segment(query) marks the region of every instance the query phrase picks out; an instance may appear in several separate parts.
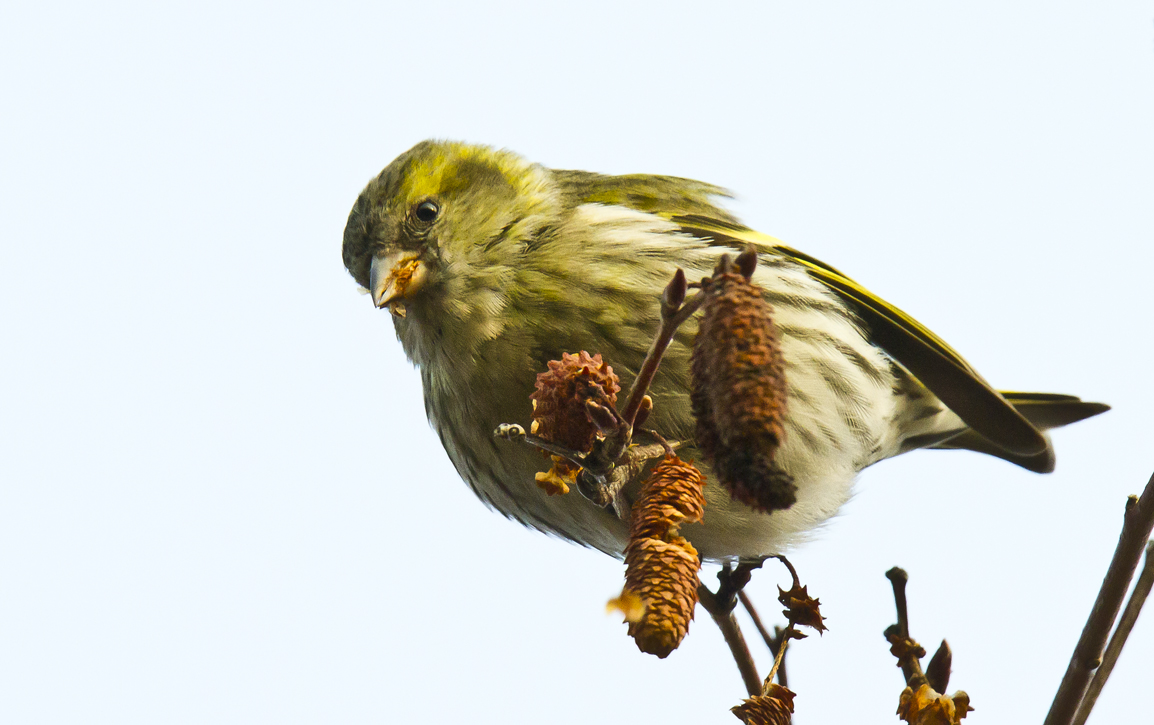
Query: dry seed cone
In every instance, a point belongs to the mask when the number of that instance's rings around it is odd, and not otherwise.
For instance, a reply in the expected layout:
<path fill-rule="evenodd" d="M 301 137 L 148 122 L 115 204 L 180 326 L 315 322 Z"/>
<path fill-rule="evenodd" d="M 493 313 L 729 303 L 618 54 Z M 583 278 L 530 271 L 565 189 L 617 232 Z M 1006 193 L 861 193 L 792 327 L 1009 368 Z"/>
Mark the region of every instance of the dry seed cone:
<path fill-rule="evenodd" d="M 741 705 L 731 708 L 735 716 L 747 725 L 787 725 L 791 723 L 794 710 L 793 700 L 796 694 L 784 687 L 775 683 L 770 685 L 766 694 L 744 700 Z"/>
<path fill-rule="evenodd" d="M 536 390 L 531 396 L 533 403 L 533 419 L 531 431 L 547 440 L 581 452 L 590 452 L 598 429 L 590 419 L 585 404 L 588 399 L 614 406 L 620 388 L 617 376 L 599 354 L 590 356 L 587 352 L 582 351 L 575 355 L 563 352 L 561 360 L 548 362 L 549 370 L 537 375 Z M 574 481 L 577 469 L 562 459 L 554 457 L 552 469 L 536 475 L 537 485 L 551 495 L 568 493 L 570 484 Z"/>
<path fill-rule="evenodd" d="M 771 309 L 758 287 L 750 281 L 756 257 L 741 256 L 736 267 L 724 256 L 713 277 L 702 284 L 706 297 L 692 356 L 692 410 L 697 423 L 696 440 L 718 478 L 735 499 L 765 513 L 790 507 L 796 500 L 796 487 L 789 476 L 774 465 L 773 458 L 783 439 L 786 395 L 785 376 L 778 335 L 771 318 Z"/>
<path fill-rule="evenodd" d="M 625 591 L 640 598 L 646 609 L 638 621 L 630 623 L 628 631 L 641 651 L 664 658 L 672 652 L 686 635 L 697 601 L 698 572 L 702 562 L 690 542 L 678 535 L 678 527 L 683 523 L 701 521 L 705 503 L 702 490 L 706 478 L 694 466 L 671 454 L 657 465 L 643 484 L 637 502 L 633 505 L 630 539 L 625 552 L 626 570 Z"/>

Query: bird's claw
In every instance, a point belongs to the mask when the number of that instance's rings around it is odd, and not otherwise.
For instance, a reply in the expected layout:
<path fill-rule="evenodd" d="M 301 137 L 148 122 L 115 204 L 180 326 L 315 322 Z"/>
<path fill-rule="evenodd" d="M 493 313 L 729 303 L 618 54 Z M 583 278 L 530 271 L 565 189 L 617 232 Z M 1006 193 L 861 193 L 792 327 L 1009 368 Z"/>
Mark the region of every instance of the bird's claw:
<path fill-rule="evenodd" d="M 494 436 L 507 440 L 514 441 L 519 441 L 525 439 L 526 435 L 525 429 L 521 425 L 515 424 L 500 424 L 494 432 Z"/>

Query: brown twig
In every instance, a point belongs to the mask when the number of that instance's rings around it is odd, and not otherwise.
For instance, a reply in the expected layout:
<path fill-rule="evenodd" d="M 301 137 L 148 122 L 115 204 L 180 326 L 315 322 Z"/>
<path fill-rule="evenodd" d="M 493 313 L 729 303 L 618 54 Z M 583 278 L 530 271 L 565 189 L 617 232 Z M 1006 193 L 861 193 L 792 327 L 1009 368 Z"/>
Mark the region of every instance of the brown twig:
<path fill-rule="evenodd" d="M 592 450 L 584 459 L 579 478 L 585 479 L 588 488 L 599 491 L 595 500 L 614 500 L 622 480 L 612 481 L 614 469 L 620 464 L 631 443 L 635 425 L 639 424 L 639 415 L 646 404 L 648 391 L 666 350 L 677 330 L 702 304 L 704 297 L 699 293 L 689 300 L 685 300 L 687 285 L 684 271 L 679 268 L 663 292 L 660 302 L 661 323 L 653 342 L 632 385 L 626 404 L 620 413 L 610 407 L 606 412 L 614 418 L 616 424 L 609 430 L 603 429 L 604 437 L 597 440 Z"/>
<path fill-rule="evenodd" d="M 679 268 L 663 292 L 660 307 L 661 323 L 657 334 L 635 379 L 622 415 L 625 421 L 633 425 L 664 353 L 673 338 L 677 328 L 699 308 L 704 299 L 700 292 L 685 303 L 685 297 L 688 286 L 684 271 Z"/>
<path fill-rule="evenodd" d="M 1111 630 L 1154 524 L 1154 476 L 1150 477 L 1140 499 L 1131 495 L 1127 502 L 1123 528 L 1113 557 L 1090 615 L 1080 637 L 1043 725 L 1071 725 L 1088 688 L 1093 671 L 1101 665 L 1103 652 Z"/>
<path fill-rule="evenodd" d="M 771 653 L 775 655 L 775 660 L 778 653 L 788 646 L 788 639 L 784 635 L 785 629 L 775 625 L 775 632 L 771 635 L 765 627 L 751 600 L 744 591 L 738 592 L 738 598 L 746 610 Z M 780 666 L 777 671 L 777 682 L 784 687 L 788 687 L 784 658 L 782 658 Z"/>
<path fill-rule="evenodd" d="M 652 403 L 647 394 L 665 351 L 673 339 L 677 329 L 697 311 L 705 300 L 701 292 L 686 301 L 688 285 L 684 271 L 679 267 L 660 297 L 660 326 L 631 388 L 625 407 L 619 412 L 601 390 L 601 400 L 585 400 L 585 411 L 600 433 L 589 452 L 576 451 L 526 432 L 520 425 L 502 423 L 493 434 L 506 440 L 523 442 L 567 460 L 579 468 L 578 489 L 598 506 L 605 507 L 612 503 L 620 516 L 622 507 L 617 494 L 630 477 L 616 468 L 636 463 L 636 459 L 628 456 L 635 426 L 644 422 Z M 676 445 L 663 443 L 663 450 Z"/>
<path fill-rule="evenodd" d="M 751 653 L 734 615 L 732 607 L 726 608 L 720 604 L 713 592 L 703 584 L 699 584 L 698 589 L 699 602 L 710 615 L 721 631 L 740 672 L 744 684 L 750 697 L 754 697 L 761 694 L 761 682 Z"/>
<path fill-rule="evenodd" d="M 777 651 L 774 663 L 770 671 L 762 684 L 760 694 L 765 695 L 769 693 L 774 678 L 781 670 L 784 666 L 784 658 L 788 641 L 797 634 L 794 622 L 790 621 L 787 627 L 781 631 L 781 644 Z M 786 683 L 782 682 L 780 684 L 784 687 Z"/>
<path fill-rule="evenodd" d="M 897 613 L 897 625 L 899 634 L 904 637 L 908 637 L 910 632 L 908 618 L 908 609 L 906 593 L 906 586 L 908 582 L 908 573 L 900 567 L 894 567 L 886 572 L 885 577 L 890 580 L 892 585 Z"/>
<path fill-rule="evenodd" d="M 1084 725 L 1100 693 L 1111 673 L 1146 600 L 1154 584 L 1154 540 L 1146 544 L 1145 555 L 1145 563 L 1116 628 L 1105 651 L 1102 664 L 1095 672 L 1088 689 L 1080 704 L 1074 720 L 1074 725 Z"/>
<path fill-rule="evenodd" d="M 893 645 L 892 651 L 898 658 L 906 683 L 910 685 L 916 681 L 925 681 L 925 676 L 921 668 L 920 657 L 926 653 L 910 636 L 906 590 L 908 579 L 908 573 L 899 567 L 893 567 L 884 575 L 892 582 L 898 622 L 885 630 L 886 639 Z"/>
<path fill-rule="evenodd" d="M 772 688 L 773 679 L 781 670 L 784 665 L 784 658 L 789 639 L 800 639 L 806 636 L 797 630 L 797 625 L 802 624 L 816 629 L 820 634 L 826 630 L 819 608 L 819 600 L 808 595 L 806 587 L 802 586 L 796 570 L 788 559 L 782 555 L 774 556 L 786 567 L 792 579 L 791 588 L 787 591 L 779 588 L 778 601 L 787 607 L 784 613 L 788 620 L 788 626 L 783 630 L 778 627 L 776 654 L 774 663 L 762 686 L 762 695 L 768 695 Z M 780 685 L 786 686 L 783 680 Z"/>
<path fill-rule="evenodd" d="M 787 654 L 789 646 L 790 639 L 787 635 L 788 627 L 783 628 L 775 625 L 775 634 L 774 641 L 775 647 Z M 784 687 L 788 687 L 788 681 L 785 658 L 783 654 L 779 668 L 777 672 L 777 680 L 780 685 Z"/>
<path fill-rule="evenodd" d="M 783 555 L 776 555 L 774 558 L 778 559 L 787 569 L 793 581 L 792 584 L 793 587 L 800 587 L 800 579 L 795 569 L 790 561 Z"/>

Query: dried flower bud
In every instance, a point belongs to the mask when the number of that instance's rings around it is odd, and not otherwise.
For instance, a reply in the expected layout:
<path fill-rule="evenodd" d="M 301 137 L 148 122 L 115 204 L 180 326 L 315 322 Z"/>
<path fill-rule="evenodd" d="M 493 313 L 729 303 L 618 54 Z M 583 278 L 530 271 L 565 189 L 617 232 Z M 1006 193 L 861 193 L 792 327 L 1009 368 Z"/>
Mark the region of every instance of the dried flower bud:
<path fill-rule="evenodd" d="M 696 440 L 718 478 L 735 499 L 765 513 L 791 507 L 796 500 L 796 488 L 790 476 L 773 464 L 774 455 L 783 440 L 786 397 L 785 375 L 778 334 L 772 322 L 771 309 L 759 289 L 744 272 L 753 273 L 755 255 L 742 255 L 743 264 L 736 268 L 726 254 L 710 279 L 703 281 L 705 301 L 692 355 L 692 410 L 697 423 Z"/>
<path fill-rule="evenodd" d="M 960 721 L 974 708 L 969 706 L 969 696 L 963 691 L 958 691 L 952 696 L 943 695 L 932 689 L 929 684 L 922 684 L 916 691 L 907 686 L 901 694 L 897 713 L 900 719 L 913 725 L 960 725 Z"/>
<path fill-rule="evenodd" d="M 791 723 L 794 710 L 793 700 L 796 694 L 781 685 L 773 683 L 765 694 L 744 700 L 742 704 L 731 709 L 737 718 L 747 725 L 787 725 Z"/>
<path fill-rule="evenodd" d="M 570 484 L 576 484 L 576 476 L 580 469 L 559 456 L 551 455 L 552 465 L 548 472 L 539 472 L 535 474 L 535 484 L 549 496 L 568 494 Z"/>
<path fill-rule="evenodd" d="M 599 354 L 591 356 L 582 350 L 576 355 L 563 352 L 561 361 L 549 361 L 549 371 L 537 375 L 536 390 L 531 396 L 533 403 L 533 432 L 547 440 L 577 451 L 589 452 L 597 433 L 597 427 L 590 418 L 585 404 L 588 399 L 603 404 L 613 405 L 620 390 L 617 377 L 610 366 L 604 362 Z"/>
<path fill-rule="evenodd" d="M 791 623 L 811 627 L 822 633 L 828 629 L 823 623 L 825 618 L 820 614 L 819 599 L 808 596 L 807 587 L 796 584 L 788 591 L 783 590 L 779 587 L 779 602 L 786 607 L 783 613 Z"/>
<path fill-rule="evenodd" d="M 698 573 L 701 563 L 698 553 L 688 541 L 678 535 L 678 527 L 683 523 L 701 521 L 705 503 L 702 488 L 706 480 L 697 468 L 671 454 L 655 466 L 648 478 L 643 482 L 637 502 L 633 505 L 630 538 L 625 551 L 626 573 L 625 594 L 635 594 L 645 606 L 644 614 L 627 628 L 640 650 L 664 658 L 676 648 L 687 633 L 697 601 Z"/>
<path fill-rule="evenodd" d="M 926 667 L 924 673 L 927 681 L 933 689 L 939 692 L 944 692 L 948 687 L 952 664 L 952 653 L 947 641 L 944 639 Z"/>

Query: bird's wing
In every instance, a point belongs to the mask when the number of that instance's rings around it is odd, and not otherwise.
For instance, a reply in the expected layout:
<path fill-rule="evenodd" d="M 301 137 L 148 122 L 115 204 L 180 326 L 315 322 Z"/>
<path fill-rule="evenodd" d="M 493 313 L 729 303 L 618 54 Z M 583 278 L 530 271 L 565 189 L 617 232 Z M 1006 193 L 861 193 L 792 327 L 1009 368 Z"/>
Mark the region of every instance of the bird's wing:
<path fill-rule="evenodd" d="M 872 341 L 893 357 L 976 432 L 1001 449 L 1014 454 L 1030 456 L 1047 451 L 1048 441 L 1031 423 L 981 377 L 956 351 L 910 316 L 875 295 L 833 267 L 782 244 L 779 240 L 748 228 L 713 201 L 717 197 L 729 196 L 725 189 L 683 178 L 641 175 L 607 176 L 585 172 L 554 170 L 553 174 L 571 203 L 597 203 L 621 205 L 660 216 L 677 224 L 682 232 L 718 245 L 740 250 L 751 244 L 765 253 L 789 258 L 850 304 L 869 327 Z"/>
<path fill-rule="evenodd" d="M 715 203 L 715 199 L 732 197 L 728 191 L 715 185 L 679 177 L 640 174 L 612 176 L 583 171 L 551 169 L 550 172 L 568 205 L 591 204 L 617 205 L 660 216 L 667 219 L 676 214 L 691 215 L 725 227 L 745 229 L 731 213 Z"/>
<path fill-rule="evenodd" d="M 730 221 L 713 219 L 703 214 L 660 214 L 679 225 L 681 232 L 738 250 L 750 244 L 764 253 L 788 258 L 799 264 L 813 277 L 849 303 L 870 329 L 871 340 L 903 366 L 976 432 L 1000 448 L 1019 455 L 1034 455 L 1045 451 L 1048 445 L 1045 437 L 997 391 L 993 388 L 955 351 L 942 340 L 906 313 L 872 293 L 836 269 L 810 256 L 786 246 L 776 239 Z"/>

